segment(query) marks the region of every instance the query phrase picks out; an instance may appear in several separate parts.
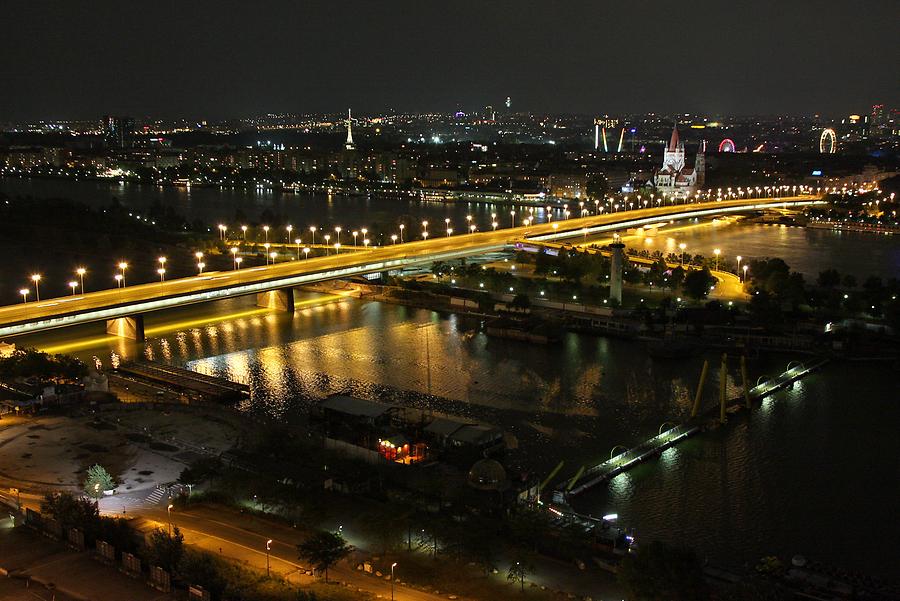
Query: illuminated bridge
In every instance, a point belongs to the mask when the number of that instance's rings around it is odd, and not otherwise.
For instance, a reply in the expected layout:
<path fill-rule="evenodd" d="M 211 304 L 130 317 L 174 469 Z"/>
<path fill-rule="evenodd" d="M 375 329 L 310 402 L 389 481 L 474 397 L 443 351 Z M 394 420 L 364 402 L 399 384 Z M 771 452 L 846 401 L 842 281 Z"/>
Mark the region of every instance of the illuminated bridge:
<path fill-rule="evenodd" d="M 674 218 L 681 219 L 762 210 L 775 210 L 824 202 L 815 196 L 795 196 L 781 199 L 741 199 L 639 209 L 512 228 L 402 243 L 372 249 L 223 272 L 209 272 L 197 276 L 0 307 L 0 337 L 12 336 L 91 322 L 106 322 L 108 333 L 143 340 L 143 313 L 256 293 L 258 305 L 293 311 L 293 287 L 322 281 L 393 270 L 503 250 L 524 239 L 551 240 L 643 226 Z"/>

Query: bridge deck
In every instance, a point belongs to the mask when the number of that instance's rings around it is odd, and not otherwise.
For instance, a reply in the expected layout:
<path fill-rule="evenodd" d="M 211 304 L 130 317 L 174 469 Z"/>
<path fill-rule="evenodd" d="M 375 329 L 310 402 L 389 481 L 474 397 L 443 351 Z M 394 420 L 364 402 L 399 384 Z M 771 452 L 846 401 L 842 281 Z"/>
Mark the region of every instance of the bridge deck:
<path fill-rule="evenodd" d="M 95 321 L 100 321 L 196 303 L 284 288 L 367 273 L 385 271 L 500 250 L 522 239 L 555 240 L 582 234 L 609 231 L 649 224 L 663 219 L 696 217 L 759 210 L 775 210 L 783 207 L 819 203 L 818 197 L 803 196 L 790 198 L 719 201 L 642 209 L 570 219 L 561 221 L 396 244 L 371 249 L 367 252 L 351 252 L 224 272 L 213 272 L 191 277 L 125 287 L 0 307 L 0 336 L 11 336 Z"/>

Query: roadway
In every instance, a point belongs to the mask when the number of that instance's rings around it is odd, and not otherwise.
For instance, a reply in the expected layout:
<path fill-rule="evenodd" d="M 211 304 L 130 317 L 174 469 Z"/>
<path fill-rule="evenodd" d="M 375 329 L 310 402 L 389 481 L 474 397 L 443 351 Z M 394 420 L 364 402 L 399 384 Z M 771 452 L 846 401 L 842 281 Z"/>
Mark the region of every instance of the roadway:
<path fill-rule="evenodd" d="M 798 196 L 775 199 L 744 199 L 647 208 L 446 237 L 438 234 L 431 238 L 373 248 L 363 252 L 350 252 L 223 272 L 210 272 L 191 277 L 103 290 L 81 295 L 60 297 L 0 307 L 0 336 L 11 336 L 95 321 L 100 321 L 178 306 L 302 285 L 325 280 L 397 269 L 439 260 L 448 260 L 500 250 L 526 238 L 550 240 L 608 231 L 652 223 L 660 220 L 779 208 L 821 202 L 815 196 Z"/>

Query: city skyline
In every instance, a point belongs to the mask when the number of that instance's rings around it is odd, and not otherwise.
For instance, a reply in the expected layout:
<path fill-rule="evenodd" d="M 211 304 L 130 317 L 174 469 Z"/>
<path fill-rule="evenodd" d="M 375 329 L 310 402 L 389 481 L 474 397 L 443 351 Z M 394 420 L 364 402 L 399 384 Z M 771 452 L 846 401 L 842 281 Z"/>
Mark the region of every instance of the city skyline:
<path fill-rule="evenodd" d="M 682 10 L 629 6 L 557 6 L 547 2 L 517 3 L 430 5 L 411 10 L 402 3 L 375 6 L 347 1 L 331 5 L 277 6 L 263 13 L 235 4 L 163 6 L 150 15 L 135 7 L 98 3 L 90 10 L 62 5 L 45 15 L 19 1 L 6 9 L 13 27 L 0 46 L 7 59 L 3 72 L 10 92 L 0 99 L 0 121 L 89 118 L 102 114 L 229 117 L 269 113 L 330 113 L 351 105 L 356 113 L 477 111 L 490 104 L 500 110 L 508 96 L 514 112 L 603 114 L 649 112 L 667 113 L 833 115 L 865 112 L 872 104 L 899 105 L 896 86 L 888 86 L 883 66 L 897 63 L 898 50 L 889 33 L 897 11 L 893 2 L 868 2 L 865 11 L 834 1 L 812 5 L 763 3 L 745 7 L 703 2 Z"/>

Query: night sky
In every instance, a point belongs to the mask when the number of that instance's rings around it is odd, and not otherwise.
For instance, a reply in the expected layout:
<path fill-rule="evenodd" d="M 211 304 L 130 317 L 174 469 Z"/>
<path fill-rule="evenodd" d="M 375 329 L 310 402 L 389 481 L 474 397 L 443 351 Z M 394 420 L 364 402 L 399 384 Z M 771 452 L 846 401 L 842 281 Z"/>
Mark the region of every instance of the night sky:
<path fill-rule="evenodd" d="M 665 113 L 842 115 L 867 111 L 874 102 L 900 106 L 900 45 L 896 34 L 900 5 L 897 0 L 627 1 L 384 0 L 280 1 L 67 1 L 3 0 L 0 10 L 4 26 L 0 42 L 0 121 L 45 118 L 93 118 L 105 113 L 168 117 L 230 117 L 272 112 L 337 112 L 351 105 L 356 112 L 477 110 L 488 104 L 499 107 L 508 94 L 514 110 L 591 113 L 658 112 Z"/>

